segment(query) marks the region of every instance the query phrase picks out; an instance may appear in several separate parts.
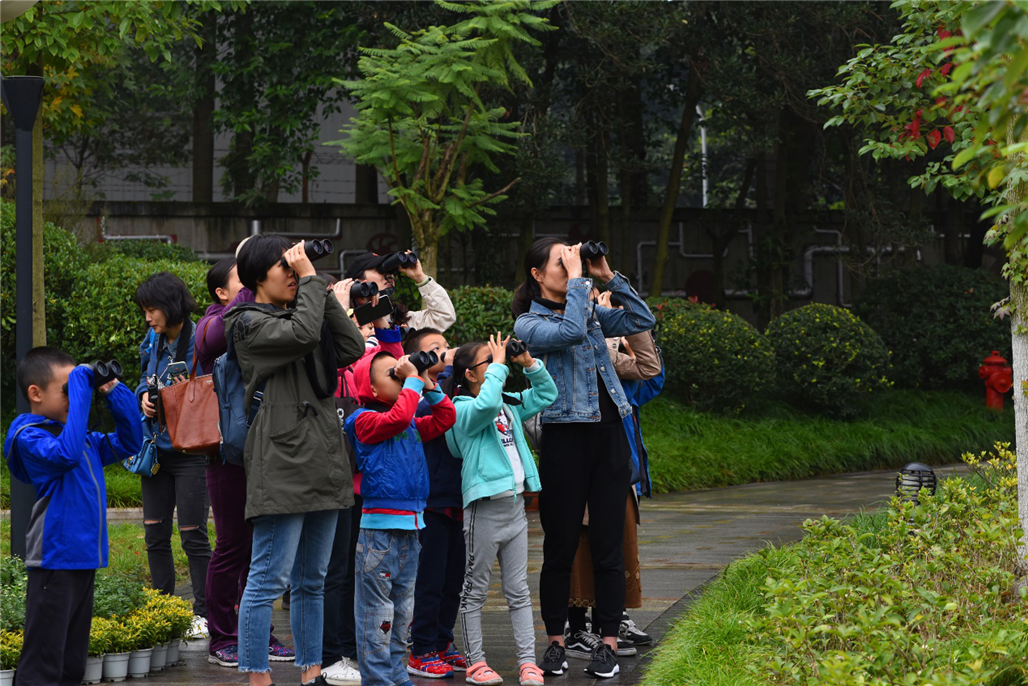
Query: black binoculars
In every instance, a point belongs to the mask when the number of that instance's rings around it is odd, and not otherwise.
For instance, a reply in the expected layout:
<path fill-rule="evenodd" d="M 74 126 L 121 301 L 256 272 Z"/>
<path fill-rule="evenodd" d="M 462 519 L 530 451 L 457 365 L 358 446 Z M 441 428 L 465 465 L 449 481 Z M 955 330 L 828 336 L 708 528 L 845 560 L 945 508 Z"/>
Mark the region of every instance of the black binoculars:
<path fill-rule="evenodd" d="M 408 356 L 411 362 L 418 371 L 419 375 L 423 373 L 428 369 L 436 365 L 439 361 L 438 355 L 433 351 L 419 351 Z"/>
<path fill-rule="evenodd" d="M 387 256 L 378 270 L 385 274 L 397 272 L 399 269 L 413 267 L 418 263 L 418 256 L 412 252 L 397 252 Z"/>
<path fill-rule="evenodd" d="M 523 342 L 516 339 L 511 339 L 506 345 L 505 351 L 507 359 L 512 359 L 528 351 L 528 348 Z"/>
<path fill-rule="evenodd" d="M 330 240 L 324 239 L 316 239 L 305 242 L 304 249 L 306 255 L 311 262 L 334 253 L 334 246 Z M 290 269 L 289 265 L 284 256 L 281 261 L 283 268 Z"/>
<path fill-rule="evenodd" d="M 607 245 L 603 242 L 586 241 L 582 243 L 580 250 L 580 255 L 583 260 L 594 260 L 608 255 L 609 249 Z"/>
<path fill-rule="evenodd" d="M 377 284 L 373 282 L 356 282 L 351 285 L 350 296 L 351 301 L 360 298 L 367 299 L 379 294 L 379 289 Z"/>
<path fill-rule="evenodd" d="M 118 377 L 124 374 L 124 370 L 117 360 L 104 361 L 98 360 L 83 365 L 92 370 L 92 385 L 94 389 L 98 388 L 112 381 Z M 62 388 L 67 395 L 68 386 L 66 382 Z"/>

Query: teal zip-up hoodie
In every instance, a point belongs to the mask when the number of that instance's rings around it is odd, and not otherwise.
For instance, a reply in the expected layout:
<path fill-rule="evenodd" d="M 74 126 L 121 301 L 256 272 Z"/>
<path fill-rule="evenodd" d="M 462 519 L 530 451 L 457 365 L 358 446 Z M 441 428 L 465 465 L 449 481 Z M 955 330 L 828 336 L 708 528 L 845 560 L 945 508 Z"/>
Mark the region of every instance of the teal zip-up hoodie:
<path fill-rule="evenodd" d="M 514 433 L 515 441 L 525 471 L 525 489 L 529 491 L 542 490 L 537 468 L 524 436 L 521 423 L 555 403 L 558 396 L 557 387 L 544 365 L 536 359 L 535 365 L 525 370 L 532 387 L 516 396 L 520 398 L 522 405 L 508 405 L 503 402 L 503 385 L 510 371 L 505 364 L 490 363 L 487 368 L 484 382 L 477 397 L 459 395 L 453 399 L 456 412 L 456 424 L 445 436 L 452 454 L 463 460 L 461 473 L 464 508 L 476 500 L 516 489 L 514 474 L 496 427 L 496 418 L 501 409 L 505 412 Z"/>

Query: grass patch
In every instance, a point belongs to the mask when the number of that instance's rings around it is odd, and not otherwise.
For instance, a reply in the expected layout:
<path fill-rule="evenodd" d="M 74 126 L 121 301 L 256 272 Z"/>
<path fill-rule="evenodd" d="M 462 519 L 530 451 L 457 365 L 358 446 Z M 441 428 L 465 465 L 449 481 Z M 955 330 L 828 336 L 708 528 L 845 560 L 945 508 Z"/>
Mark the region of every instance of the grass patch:
<path fill-rule="evenodd" d="M 147 584 L 151 582 L 147 559 L 142 521 L 138 523 L 109 523 L 108 528 L 109 550 L 109 565 L 106 572 L 125 576 L 132 580 Z M 172 537 L 172 548 L 176 571 L 176 584 L 189 582 L 188 560 L 182 548 L 177 525 L 174 525 Z M 10 556 L 10 519 L 0 520 L 0 556 Z M 215 531 L 213 522 L 208 522 L 208 532 L 212 549 L 215 541 Z"/>
<path fill-rule="evenodd" d="M 643 686 L 769 686 L 779 684 L 935 684 L 939 686 L 991 686 L 1028 684 L 1028 619 L 1023 610 L 1028 593 L 1016 590 L 1015 549 L 1019 538 L 1012 453 L 996 450 L 1000 457 L 990 478 L 947 479 L 934 497 L 924 496 L 921 506 L 899 505 L 837 521 L 829 518 L 805 522 L 806 537 L 794 545 L 770 548 L 732 563 L 702 594 L 661 641 L 643 679 Z"/>
<path fill-rule="evenodd" d="M 807 414 L 782 403 L 765 403 L 738 417 L 722 416 L 700 412 L 667 397 L 658 397 L 641 410 L 643 434 L 650 454 L 651 474 L 655 491 L 664 492 L 791 479 L 880 468 L 899 467 L 914 460 L 934 464 L 958 461 L 962 452 L 984 450 L 998 441 L 1014 442 L 1014 423 L 1012 407 L 1000 415 L 987 411 L 981 398 L 963 393 L 897 390 L 883 393 L 865 417 L 851 421 L 835 420 Z"/>

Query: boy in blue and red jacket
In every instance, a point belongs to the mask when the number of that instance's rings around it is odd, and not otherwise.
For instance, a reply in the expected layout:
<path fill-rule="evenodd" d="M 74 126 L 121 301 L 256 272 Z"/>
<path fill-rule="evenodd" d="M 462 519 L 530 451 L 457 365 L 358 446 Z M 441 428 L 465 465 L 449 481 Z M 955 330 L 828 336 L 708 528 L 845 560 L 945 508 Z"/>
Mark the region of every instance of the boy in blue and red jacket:
<path fill-rule="evenodd" d="M 17 670 L 18 684 L 81 684 L 88 648 L 96 569 L 106 567 L 108 560 L 104 467 L 138 453 L 143 441 L 137 401 L 132 391 L 115 380 L 99 388 L 115 418 L 116 432 L 108 435 L 87 430 L 93 391 L 91 368 L 75 365 L 74 360 L 61 350 L 37 346 L 17 366 L 17 380 L 21 391 L 30 403 L 31 413 L 17 416 L 8 431 L 3 450 L 13 477 L 35 487 L 37 496 L 26 534 L 26 565 L 28 573 L 24 643 Z"/>
<path fill-rule="evenodd" d="M 407 629 L 412 619 L 414 589 L 420 550 L 418 531 L 424 527 L 423 513 L 429 493 L 429 478 L 422 442 L 437 439 L 455 424 L 454 406 L 426 374 L 421 376 L 406 356 L 397 361 L 391 354 L 383 352 L 363 358 L 355 367 L 354 376 L 358 401 L 364 406 L 345 420 L 346 435 L 353 441 L 357 465 L 362 474 L 361 489 L 363 504 L 355 564 L 359 574 L 355 591 L 357 646 L 362 686 L 400 686 L 410 683 L 405 664 Z M 431 406 L 431 416 L 414 418 L 422 393 Z"/>

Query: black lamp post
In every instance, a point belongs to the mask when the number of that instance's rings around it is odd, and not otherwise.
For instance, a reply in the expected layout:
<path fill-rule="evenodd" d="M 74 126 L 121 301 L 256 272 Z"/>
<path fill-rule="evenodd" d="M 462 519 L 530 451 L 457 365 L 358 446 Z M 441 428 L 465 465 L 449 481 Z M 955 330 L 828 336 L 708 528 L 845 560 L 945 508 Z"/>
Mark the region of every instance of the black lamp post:
<path fill-rule="evenodd" d="M 3 101 L 11 115 L 16 129 L 16 318 L 16 357 L 19 362 L 33 346 L 32 268 L 33 248 L 33 191 L 32 186 L 33 166 L 32 133 L 41 101 L 44 82 L 42 77 L 27 76 L 3 77 L 0 85 Z M 36 499 L 33 487 L 11 478 L 11 533 L 12 553 L 25 558 L 25 538 L 32 507 Z M 19 391 L 17 398 L 18 413 L 29 412 L 28 402 Z"/>
<path fill-rule="evenodd" d="M 936 492 L 937 480 L 935 473 L 929 466 L 921 463 L 911 463 L 904 466 L 897 476 L 897 495 L 904 502 L 912 502 L 919 505 L 918 495 L 922 488 L 927 489 L 933 496 Z"/>

